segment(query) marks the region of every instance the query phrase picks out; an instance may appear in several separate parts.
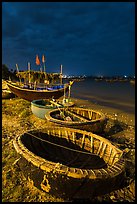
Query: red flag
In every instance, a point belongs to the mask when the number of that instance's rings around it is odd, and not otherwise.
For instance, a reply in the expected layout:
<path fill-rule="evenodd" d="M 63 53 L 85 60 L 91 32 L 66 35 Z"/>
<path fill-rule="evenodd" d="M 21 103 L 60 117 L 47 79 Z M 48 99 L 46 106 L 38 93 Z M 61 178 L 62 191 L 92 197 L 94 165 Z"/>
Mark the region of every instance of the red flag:
<path fill-rule="evenodd" d="M 45 61 L 45 56 L 43 54 L 42 59 L 43 64 Z"/>
<path fill-rule="evenodd" d="M 40 61 L 38 55 L 36 55 L 36 64 L 39 65 L 40 65 Z"/>

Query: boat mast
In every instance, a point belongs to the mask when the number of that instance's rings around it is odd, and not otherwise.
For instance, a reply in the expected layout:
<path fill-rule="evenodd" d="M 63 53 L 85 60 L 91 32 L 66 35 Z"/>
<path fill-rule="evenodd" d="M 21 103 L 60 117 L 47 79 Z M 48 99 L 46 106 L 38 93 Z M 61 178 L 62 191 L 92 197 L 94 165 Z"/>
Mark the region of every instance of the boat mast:
<path fill-rule="evenodd" d="M 63 103 L 67 102 L 66 101 L 66 86 L 65 85 L 67 84 L 64 84 L 64 92 Z"/>
<path fill-rule="evenodd" d="M 68 99 L 70 99 L 71 87 L 71 85 L 69 85 L 69 90 L 68 95 Z"/>
<path fill-rule="evenodd" d="M 16 64 L 17 73 L 19 73 L 19 71 L 18 64 Z M 21 86 L 21 79 L 19 75 L 20 84 Z"/>
<path fill-rule="evenodd" d="M 36 57 L 36 65 L 40 65 L 40 70 L 42 73 L 42 69 L 39 57 L 38 56 L 37 54 Z"/>
<path fill-rule="evenodd" d="M 70 101 L 71 91 L 71 87 L 74 82 L 75 81 L 70 81 L 69 87 L 68 98 Z"/>
<path fill-rule="evenodd" d="M 60 70 L 60 84 L 62 84 L 62 65 L 61 63 Z"/>
<path fill-rule="evenodd" d="M 29 76 L 29 85 L 31 83 L 30 80 L 30 62 L 28 62 L 28 66 Z"/>
<path fill-rule="evenodd" d="M 18 73 L 19 71 L 18 64 L 16 64 L 16 67 Z"/>
<path fill-rule="evenodd" d="M 46 62 L 45 57 L 43 53 L 42 60 L 44 67 L 44 72 L 46 71 L 45 68 L 46 70 L 45 62 L 45 60 Z"/>

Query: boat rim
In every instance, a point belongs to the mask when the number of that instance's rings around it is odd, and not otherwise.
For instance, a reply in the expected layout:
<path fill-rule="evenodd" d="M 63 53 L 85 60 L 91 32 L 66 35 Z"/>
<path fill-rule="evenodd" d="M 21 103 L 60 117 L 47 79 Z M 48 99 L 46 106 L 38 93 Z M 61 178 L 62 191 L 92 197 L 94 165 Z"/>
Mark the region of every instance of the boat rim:
<path fill-rule="evenodd" d="M 39 156 L 38 156 L 31 151 L 27 149 L 23 143 L 22 144 L 21 137 L 25 134 L 34 131 L 38 131 L 46 128 L 40 128 L 42 129 L 32 129 L 24 133 L 16 136 L 13 141 L 13 145 L 17 152 L 18 153 L 22 156 L 28 161 L 32 163 L 33 165 L 38 167 L 40 169 L 49 172 L 54 172 L 66 174 L 71 177 L 74 178 L 84 178 L 88 176 L 89 179 L 100 179 L 105 178 L 105 179 L 116 176 L 121 173 L 122 173 L 125 167 L 123 156 L 123 151 L 121 150 L 117 147 L 112 144 L 108 139 L 104 138 L 103 139 L 103 140 L 113 148 L 115 149 L 116 153 L 116 154 L 120 154 L 120 159 L 111 165 L 107 165 L 109 166 L 107 168 L 95 169 L 87 169 L 89 170 L 72 167 L 67 167 L 67 166 L 60 163 L 52 162 L 54 161 L 49 161 Z M 81 133 L 86 134 L 91 137 L 95 137 L 99 139 L 103 138 L 102 137 L 93 133 L 82 130 L 71 128 L 66 128 L 68 131 Z M 63 127 L 56 127 L 48 126 L 47 129 L 52 130 L 58 129 L 59 131 L 65 128 Z M 113 173 L 112 169 L 114 165 L 114 171 Z M 100 174 L 101 172 L 101 176 Z"/>
<path fill-rule="evenodd" d="M 84 110 L 89 110 L 93 112 L 98 113 L 101 117 L 97 119 L 92 120 L 84 122 L 85 121 L 68 121 L 68 120 L 66 121 L 60 120 L 52 117 L 51 114 L 54 112 L 58 111 L 62 111 L 64 109 L 68 110 L 66 109 L 68 108 L 57 108 L 53 110 L 50 110 L 47 114 L 46 112 L 45 117 L 48 121 L 60 124 L 66 124 L 66 123 L 71 126 L 76 125 L 82 124 L 82 125 L 94 123 L 99 122 L 106 120 L 106 118 L 105 114 L 102 113 L 98 111 L 88 108 L 83 108 L 81 109 Z M 71 108 L 70 106 L 69 110 L 72 109 L 80 109 L 82 108 L 77 107 L 76 107 Z"/>
<path fill-rule="evenodd" d="M 12 87 L 17 89 L 21 91 L 29 92 L 33 92 L 37 93 L 42 92 L 49 92 L 47 93 L 52 92 L 50 93 L 55 92 L 57 92 L 63 90 L 64 90 L 64 87 L 62 88 L 57 89 L 53 90 L 45 90 L 47 89 L 43 90 L 35 90 L 31 89 L 30 91 L 30 89 L 26 89 L 19 87 L 14 84 L 12 83 L 14 82 L 10 82 L 7 80 L 6 79 L 7 85 L 12 86 Z M 65 89 L 69 86 L 69 83 L 65 83 L 67 84 L 63 84 L 65 85 Z"/>
<path fill-rule="evenodd" d="M 38 101 L 45 101 L 46 103 L 46 100 L 40 99 L 35 99 L 37 100 L 33 100 L 31 103 L 32 106 L 40 108 L 46 108 L 44 109 L 48 108 L 52 108 L 53 107 L 49 104 L 47 105 L 45 104 L 46 105 L 42 105 L 35 103 Z M 47 100 L 48 102 L 48 99 Z M 50 104 L 50 101 L 49 102 Z M 60 106 L 61 108 L 61 105 Z"/>

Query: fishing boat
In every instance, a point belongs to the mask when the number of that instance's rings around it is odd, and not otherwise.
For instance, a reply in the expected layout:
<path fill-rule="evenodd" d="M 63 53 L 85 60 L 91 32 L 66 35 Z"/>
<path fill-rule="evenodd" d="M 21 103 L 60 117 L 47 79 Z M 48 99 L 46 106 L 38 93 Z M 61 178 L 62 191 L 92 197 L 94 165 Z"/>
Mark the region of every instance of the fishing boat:
<path fill-rule="evenodd" d="M 74 105 L 74 102 L 72 100 L 68 99 L 64 98 L 66 99 L 62 98 L 64 99 L 56 101 L 52 100 L 43 100 L 45 99 L 33 100 L 31 103 L 31 110 L 34 115 L 39 118 L 44 119 L 45 119 L 45 114 L 47 114 L 47 112 L 56 108 L 61 107 L 59 108 L 63 107 L 67 107 L 69 106 L 69 107 Z"/>
<path fill-rule="evenodd" d="M 43 54 L 42 60 L 44 64 L 44 71 L 42 71 L 42 66 L 40 69 L 40 71 L 36 71 L 30 70 L 30 62 L 28 62 L 28 70 L 26 71 L 22 71 L 20 72 L 17 64 L 16 63 L 17 73 L 17 77 L 19 77 L 19 82 L 15 83 L 11 82 L 13 81 L 7 80 L 6 82 L 11 92 L 12 92 L 19 97 L 31 102 L 31 101 L 39 99 L 53 99 L 51 98 L 58 99 L 65 94 L 64 93 L 68 92 L 70 88 L 73 83 L 73 81 L 68 82 L 63 84 L 62 77 L 62 64 L 60 67 L 60 73 L 47 73 L 45 70 L 45 58 Z M 36 57 L 36 64 L 41 66 L 41 64 L 37 54 Z M 58 84 L 57 81 L 60 80 L 60 81 Z M 22 84 L 22 79 L 24 80 Z M 42 85 L 41 83 L 42 80 Z"/>
<path fill-rule="evenodd" d="M 2 99 L 8 99 L 16 97 L 15 96 L 15 94 L 13 94 L 10 90 L 6 89 L 2 89 Z"/>
<path fill-rule="evenodd" d="M 31 102 L 31 101 L 39 99 L 52 99 L 50 98 L 58 99 L 62 96 L 64 95 L 64 90 L 66 93 L 69 89 L 70 83 L 55 85 L 47 85 L 43 87 L 39 87 L 33 88 L 35 87 L 29 87 L 23 84 L 21 87 L 19 84 L 13 83 L 10 81 L 8 80 L 6 81 L 8 86 L 11 91 L 12 92 L 19 97 Z"/>
<path fill-rule="evenodd" d="M 13 143 L 15 149 L 20 156 L 18 160 L 18 164 L 20 168 L 24 173 L 27 179 L 36 187 L 52 195 L 62 198 L 70 200 L 77 199 L 90 199 L 95 197 L 101 195 L 108 193 L 119 188 L 123 185 L 125 169 L 125 162 L 123 156 L 123 152 L 115 146 L 108 140 L 104 138 L 93 133 L 76 129 L 71 128 L 57 127 L 53 127 L 49 126 L 45 128 L 37 130 L 31 130 L 21 135 L 18 135 L 14 138 Z"/>
<path fill-rule="evenodd" d="M 104 129 L 107 122 L 107 119 L 104 114 L 98 111 L 92 110 L 92 109 L 76 107 L 60 108 L 58 107 L 57 109 L 51 110 L 45 114 L 45 116 L 46 120 L 50 122 L 51 124 L 64 126 L 65 127 L 73 127 L 73 128 L 85 130 L 90 131 L 96 133 L 102 133 L 102 132 Z"/>
<path fill-rule="evenodd" d="M 9 99 L 15 97 L 15 95 L 9 90 L 7 85 L 6 80 L 2 79 L 2 99 Z"/>

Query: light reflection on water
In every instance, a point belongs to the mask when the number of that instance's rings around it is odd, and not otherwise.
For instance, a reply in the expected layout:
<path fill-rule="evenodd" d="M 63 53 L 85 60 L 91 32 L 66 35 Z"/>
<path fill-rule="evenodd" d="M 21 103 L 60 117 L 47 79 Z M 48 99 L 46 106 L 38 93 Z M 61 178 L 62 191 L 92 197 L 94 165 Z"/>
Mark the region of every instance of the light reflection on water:
<path fill-rule="evenodd" d="M 83 99 L 88 100 L 92 102 L 96 102 L 101 105 L 111 106 L 112 107 L 116 107 L 120 109 L 124 109 L 126 110 L 134 113 L 135 109 L 135 86 L 131 84 L 129 83 L 131 82 L 112 82 L 112 83 L 104 81 L 100 81 L 98 82 L 94 80 L 90 79 L 85 79 L 85 80 L 78 82 L 74 82 L 74 83 L 71 89 L 71 97 L 74 97 Z"/>

